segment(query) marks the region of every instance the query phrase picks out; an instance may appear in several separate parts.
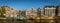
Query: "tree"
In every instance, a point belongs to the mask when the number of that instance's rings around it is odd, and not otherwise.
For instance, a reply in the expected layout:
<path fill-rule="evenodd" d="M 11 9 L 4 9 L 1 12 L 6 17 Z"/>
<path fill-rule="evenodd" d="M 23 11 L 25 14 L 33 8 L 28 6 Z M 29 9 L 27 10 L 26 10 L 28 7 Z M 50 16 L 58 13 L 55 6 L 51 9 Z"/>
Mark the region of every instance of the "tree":
<path fill-rule="evenodd" d="M 4 6 L 2 6 L 1 9 L 1 16 L 4 17 L 5 11 L 6 11 Z"/>
<path fill-rule="evenodd" d="M 1 13 L 1 7 L 0 10 L 0 18 L 1 16 L 2 11 Z"/>

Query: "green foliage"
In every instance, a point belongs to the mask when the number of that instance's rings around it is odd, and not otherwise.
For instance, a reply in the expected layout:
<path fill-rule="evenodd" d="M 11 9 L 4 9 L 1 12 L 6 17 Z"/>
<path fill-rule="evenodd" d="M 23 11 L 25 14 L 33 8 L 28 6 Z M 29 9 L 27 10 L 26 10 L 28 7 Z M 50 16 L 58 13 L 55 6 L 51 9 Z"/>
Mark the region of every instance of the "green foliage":
<path fill-rule="evenodd" d="M 2 8 L 2 13 L 5 13 L 5 9 L 3 5 L 1 8 Z"/>
<path fill-rule="evenodd" d="M 3 5 L 0 9 L 1 17 L 5 16 L 2 14 L 4 14 L 6 10 L 5 9 Z"/>
<path fill-rule="evenodd" d="M 1 12 L 1 7 L 0 9 L 0 14 Z"/>

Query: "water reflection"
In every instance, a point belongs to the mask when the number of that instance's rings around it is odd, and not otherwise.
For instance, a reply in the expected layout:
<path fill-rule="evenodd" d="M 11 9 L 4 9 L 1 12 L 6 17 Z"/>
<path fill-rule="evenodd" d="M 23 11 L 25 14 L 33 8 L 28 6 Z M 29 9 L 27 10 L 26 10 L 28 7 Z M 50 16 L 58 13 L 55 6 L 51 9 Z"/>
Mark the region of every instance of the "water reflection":
<path fill-rule="evenodd" d="M 4 20 L 0 21 L 0 23 L 54 23 L 54 20 L 25 20 L 21 21 L 13 20 Z"/>

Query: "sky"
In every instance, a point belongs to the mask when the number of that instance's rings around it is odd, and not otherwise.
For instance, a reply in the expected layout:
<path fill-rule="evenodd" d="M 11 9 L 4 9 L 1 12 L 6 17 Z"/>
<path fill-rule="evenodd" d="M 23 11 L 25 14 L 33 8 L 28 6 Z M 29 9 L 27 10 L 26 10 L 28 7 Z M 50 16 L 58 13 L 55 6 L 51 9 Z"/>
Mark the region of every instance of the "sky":
<path fill-rule="evenodd" d="M 17 8 L 15 9 L 20 10 L 27 9 L 28 10 L 32 8 L 33 6 L 35 10 L 36 9 L 39 7 L 42 9 L 45 8 L 43 7 L 47 5 L 50 6 L 54 6 L 52 5 L 56 6 L 60 5 L 60 0 L 0 0 L 0 6 L 6 5 L 11 7 L 12 8 Z"/>

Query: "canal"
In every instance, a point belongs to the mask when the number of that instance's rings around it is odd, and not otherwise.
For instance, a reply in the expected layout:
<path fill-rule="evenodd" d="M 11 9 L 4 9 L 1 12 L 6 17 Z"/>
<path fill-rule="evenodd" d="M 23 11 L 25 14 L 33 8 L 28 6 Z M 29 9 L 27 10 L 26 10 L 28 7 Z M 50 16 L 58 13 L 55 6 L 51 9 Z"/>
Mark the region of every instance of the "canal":
<path fill-rule="evenodd" d="M 43 20 L 4 20 L 0 21 L 0 23 L 54 23 L 54 20 L 45 20 L 41 19 Z"/>

